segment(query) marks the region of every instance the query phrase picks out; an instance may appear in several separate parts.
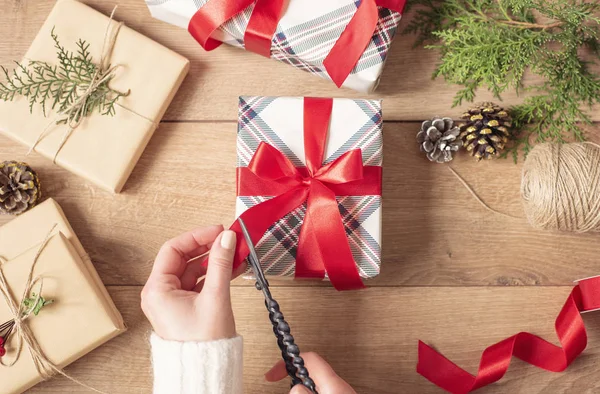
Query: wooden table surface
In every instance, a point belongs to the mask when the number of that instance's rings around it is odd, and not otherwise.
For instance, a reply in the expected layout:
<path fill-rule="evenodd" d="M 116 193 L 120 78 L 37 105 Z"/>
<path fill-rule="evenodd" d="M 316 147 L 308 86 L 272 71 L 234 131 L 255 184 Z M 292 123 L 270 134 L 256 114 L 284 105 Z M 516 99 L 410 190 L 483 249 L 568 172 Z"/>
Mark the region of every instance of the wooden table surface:
<path fill-rule="evenodd" d="M 478 204 L 443 165 L 430 164 L 418 150 L 414 137 L 421 121 L 434 115 L 457 116 L 462 110 L 449 108 L 456 88 L 430 77 L 437 61 L 436 53 L 422 49 L 411 50 L 413 37 L 396 37 L 378 92 L 368 97 L 384 99 L 385 141 L 383 265 L 381 275 L 363 292 L 338 293 L 326 284 L 273 281 L 275 292 L 303 350 L 319 351 L 360 394 L 429 393 L 443 392 L 415 372 L 418 338 L 432 344 L 460 365 L 475 373 L 483 348 L 524 329 L 557 343 L 553 322 L 575 280 L 600 273 L 598 261 L 598 235 L 553 234 L 532 229 L 524 219 L 512 219 L 489 213 Z M 139 307 L 139 293 L 148 275 L 156 252 L 164 241 L 193 227 L 216 223 L 230 224 L 234 217 L 236 112 L 238 95 L 366 97 L 348 90 L 337 90 L 332 84 L 283 64 L 226 46 L 206 54 L 184 30 L 153 19 L 142 0 L 119 0 L 118 20 L 191 59 L 191 70 L 122 193 L 114 196 L 35 155 L 25 157 L 26 148 L 0 136 L 0 160 L 26 160 L 41 173 L 47 195 L 60 202 L 130 328 L 128 332 L 67 367 L 67 372 L 93 386 L 112 393 L 151 393 L 151 370 L 148 340 L 150 328 Z M 564 373 L 548 373 L 514 359 L 506 378 L 481 393 L 593 393 L 600 392 L 600 314 L 585 314 L 590 341 L 586 352 Z M 286 393 L 287 382 L 267 385 L 262 376 L 279 357 L 260 295 L 248 281 L 236 280 L 232 292 L 238 328 L 245 339 L 245 376 L 246 394 Z M 519 192 L 521 166 L 509 160 L 476 163 L 462 154 L 451 164 L 489 205 L 512 215 L 523 218 Z M 0 0 L 0 64 L 7 66 L 22 57 L 53 5 L 53 1 Z M 84 389 L 60 377 L 32 388 L 33 393 L 85 393 Z M 114 2 L 86 0 L 92 7 L 109 14 Z M 185 179 L 173 175 L 173 169 L 184 169 Z M 519 101 L 509 93 L 505 98 L 506 105 Z M 2 216 L 0 225 L 11 219 Z"/>

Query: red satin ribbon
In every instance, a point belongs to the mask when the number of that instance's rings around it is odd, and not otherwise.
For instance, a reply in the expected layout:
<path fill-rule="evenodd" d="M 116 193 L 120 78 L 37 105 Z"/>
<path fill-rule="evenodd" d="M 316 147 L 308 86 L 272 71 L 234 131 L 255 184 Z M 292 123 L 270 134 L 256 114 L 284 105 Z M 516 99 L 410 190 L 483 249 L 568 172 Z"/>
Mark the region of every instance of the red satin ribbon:
<path fill-rule="evenodd" d="M 290 188 L 287 185 L 265 179 L 259 177 L 247 167 L 237 167 L 237 196 L 255 196 L 259 195 L 274 196 L 282 194 Z M 358 196 L 363 195 L 382 195 L 382 186 L 381 182 L 382 176 L 382 166 L 363 166 L 363 179 L 358 181 L 341 184 L 328 184 L 328 187 L 338 196 L 354 195 Z M 306 167 L 296 168 L 302 177 L 308 177 L 309 173 Z"/>
<path fill-rule="evenodd" d="M 583 352 L 587 344 L 587 337 L 585 327 L 580 312 L 590 311 L 600 308 L 600 276 L 587 279 L 581 280 L 573 289 L 555 321 L 555 329 L 562 347 L 554 345 L 535 335 L 525 332 L 521 332 L 489 347 L 484 351 L 481 359 L 477 376 L 473 376 L 424 343 L 419 340 L 417 372 L 435 384 L 449 392 L 457 394 L 468 393 L 497 381 L 502 378 L 508 369 L 512 355 L 526 362 L 543 369 L 553 372 L 563 372 L 579 354 Z"/>
<path fill-rule="evenodd" d="M 205 50 L 210 51 L 217 48 L 223 43 L 210 37 L 218 28 L 241 11 L 254 4 L 254 8 L 244 36 L 244 44 L 246 49 L 266 57 L 270 57 L 272 39 L 284 9 L 284 0 L 210 0 L 197 11 L 190 20 L 188 27 L 188 31 Z"/>
<path fill-rule="evenodd" d="M 238 195 L 274 195 L 275 197 L 251 208 L 241 215 L 247 226 L 253 242 L 258 242 L 269 228 L 280 219 L 306 202 L 307 208 L 300 234 L 296 262 L 296 278 L 324 278 L 326 271 L 335 289 L 341 290 L 359 289 L 364 287 L 352 255 L 336 199 L 336 193 L 342 191 L 350 195 L 381 195 L 381 168 L 363 166 L 361 149 L 355 149 L 347 152 L 331 163 L 322 165 L 333 103 L 333 99 L 304 98 L 304 142 L 307 168 L 296 168 L 285 155 L 269 144 L 261 142 L 248 167 L 238 170 Z M 248 256 L 248 248 L 244 241 L 238 221 L 230 228 L 238 233 L 237 251 L 234 263 L 236 267 Z"/>
<path fill-rule="evenodd" d="M 271 56 L 271 48 L 272 38 L 276 31 L 278 23 L 283 14 L 284 0 L 257 0 L 256 2 L 244 36 L 244 43 L 246 50 L 256 53 L 268 58 Z"/>
<path fill-rule="evenodd" d="M 188 26 L 188 30 L 192 36 L 196 39 L 205 50 L 210 51 L 220 46 L 223 43 L 210 37 L 220 26 L 240 12 L 255 2 L 257 0 L 236 0 L 232 1 L 214 0 L 210 0 L 197 11 L 191 19 Z"/>
<path fill-rule="evenodd" d="M 402 14 L 407 0 L 362 0 L 358 7 L 356 12 L 344 31 L 324 61 L 324 65 L 329 75 L 337 87 L 341 87 L 356 65 L 371 40 L 376 28 L 379 16 L 378 11 L 378 6 L 384 7 Z"/>
<path fill-rule="evenodd" d="M 276 31 L 277 25 L 283 14 L 284 6 L 284 0 L 209 0 L 206 5 L 200 8 L 189 22 L 188 30 L 207 52 L 218 47 L 221 43 L 211 38 L 211 34 L 228 20 L 252 4 L 255 5 L 244 36 L 245 49 L 270 58 L 272 37 Z M 375 31 L 379 17 L 378 6 L 402 13 L 407 0 L 362 0 L 352 18 L 324 61 L 324 66 L 331 78 L 337 86 L 341 87 L 356 65 L 370 41 Z"/>

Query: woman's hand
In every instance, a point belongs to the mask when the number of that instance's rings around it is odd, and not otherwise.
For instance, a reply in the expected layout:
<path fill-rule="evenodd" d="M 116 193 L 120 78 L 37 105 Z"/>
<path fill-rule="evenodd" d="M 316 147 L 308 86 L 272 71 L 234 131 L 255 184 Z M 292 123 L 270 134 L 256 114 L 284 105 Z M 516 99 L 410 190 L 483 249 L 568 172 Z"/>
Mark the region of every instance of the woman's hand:
<path fill-rule="evenodd" d="M 321 394 L 356 394 L 352 387 L 337 375 L 330 365 L 316 353 L 303 353 L 301 355 L 304 360 L 310 376 L 315 382 L 317 391 Z M 279 381 L 288 377 L 284 362 L 281 359 L 265 376 L 266 380 L 270 382 L 274 382 Z M 290 394 L 307 394 L 311 392 L 302 385 L 296 385 L 291 389 Z"/>
<path fill-rule="evenodd" d="M 236 331 L 230 296 L 230 282 L 232 278 L 232 268 L 236 242 L 236 234 L 231 231 L 223 231 L 222 225 L 196 229 L 181 235 L 165 243 L 157 255 L 151 275 L 142 291 L 141 300 L 142 309 L 150 322 L 156 334 L 165 340 L 202 342 L 235 337 Z M 233 278 L 245 271 L 245 267 L 241 265 L 233 274 Z M 209 251 L 208 266 L 205 258 L 195 259 Z"/>

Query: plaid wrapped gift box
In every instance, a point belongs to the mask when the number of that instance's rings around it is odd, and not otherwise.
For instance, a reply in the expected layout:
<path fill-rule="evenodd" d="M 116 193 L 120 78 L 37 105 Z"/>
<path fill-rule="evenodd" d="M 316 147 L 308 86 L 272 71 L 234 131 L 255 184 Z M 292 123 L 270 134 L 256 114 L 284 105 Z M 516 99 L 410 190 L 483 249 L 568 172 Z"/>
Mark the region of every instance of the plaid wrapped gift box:
<path fill-rule="evenodd" d="M 278 149 L 297 167 L 306 167 L 303 124 L 303 97 L 240 97 L 237 146 L 238 167 L 248 167 L 261 142 L 265 142 Z M 350 150 L 361 149 L 364 166 L 382 166 L 382 117 L 380 101 L 372 100 L 334 99 L 323 164 L 331 163 Z M 381 195 L 361 195 L 357 196 L 337 196 L 336 198 L 350 248 L 361 278 L 371 278 L 379 275 L 381 262 Z M 274 223 L 256 245 L 266 275 L 290 277 L 295 276 L 295 262 L 300 232 L 306 210 L 306 202 L 305 204 Z M 236 212 L 238 216 L 247 210 L 271 198 L 271 196 L 240 196 L 240 180 L 238 176 L 238 196 L 236 202 Z"/>
<path fill-rule="evenodd" d="M 271 43 L 271 57 L 326 79 L 331 79 L 324 65 L 325 59 L 350 22 L 361 2 L 356 0 L 290 0 L 279 22 Z M 361 56 L 343 85 L 361 92 L 371 92 L 377 87 L 392 40 L 395 35 L 402 13 L 378 6 L 379 18 L 371 39 Z M 153 17 L 187 29 L 194 14 L 208 2 L 208 0 L 145 0 Z M 210 36 L 216 40 L 236 47 L 245 48 L 244 36 L 255 5 L 250 6 L 230 19 Z M 400 2 L 400 11 L 404 3 Z"/>

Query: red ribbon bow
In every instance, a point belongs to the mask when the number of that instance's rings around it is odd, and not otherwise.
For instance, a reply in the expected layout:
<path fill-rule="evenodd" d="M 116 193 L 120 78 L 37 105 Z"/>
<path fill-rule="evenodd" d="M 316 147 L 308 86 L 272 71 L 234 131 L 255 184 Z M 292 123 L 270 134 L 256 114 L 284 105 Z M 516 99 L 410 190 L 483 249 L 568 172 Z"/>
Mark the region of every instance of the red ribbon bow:
<path fill-rule="evenodd" d="M 257 242 L 274 223 L 306 202 L 307 208 L 300 234 L 296 260 L 296 277 L 323 279 L 326 273 L 337 290 L 359 289 L 364 287 L 358 271 L 346 236 L 346 232 L 335 195 L 381 195 L 381 166 L 363 166 L 361 149 L 355 149 L 347 152 L 331 163 L 322 166 L 333 103 L 333 99 L 304 98 L 304 142 L 307 167 L 296 168 L 285 155 L 267 143 L 261 142 L 248 167 L 238 167 L 238 195 L 266 195 L 275 197 L 251 208 L 241 215 L 247 226 L 253 242 Z M 236 267 L 248 256 L 248 248 L 243 238 L 238 221 L 230 228 L 238 233 L 238 242 L 235 260 Z"/>
<path fill-rule="evenodd" d="M 254 8 L 244 36 L 244 42 L 246 49 L 266 57 L 270 57 L 272 40 L 284 11 L 284 0 L 209 0 L 205 5 L 201 7 L 191 19 L 188 26 L 188 30 L 204 49 L 209 51 L 218 47 L 222 43 L 210 37 L 214 32 L 227 21 L 243 10 L 254 4 Z M 324 66 L 330 77 L 340 88 L 356 65 L 370 41 L 375 31 L 379 17 L 378 7 L 384 7 L 397 12 L 402 13 L 407 0 L 361 0 L 354 15 L 324 61 Z"/>
<path fill-rule="evenodd" d="M 600 308 L 600 276 L 579 281 L 572 291 L 555 321 L 555 328 L 562 347 L 554 345 L 537 336 L 526 332 L 522 332 L 495 344 L 489 347 L 484 351 L 481 359 L 477 376 L 473 376 L 424 343 L 419 340 L 417 372 L 435 384 L 449 392 L 457 394 L 467 393 L 495 382 L 502 378 L 507 371 L 513 355 L 530 364 L 552 372 L 562 372 L 571 364 L 574 359 L 582 353 L 587 344 L 587 337 L 585 327 L 580 312 L 595 310 Z"/>

